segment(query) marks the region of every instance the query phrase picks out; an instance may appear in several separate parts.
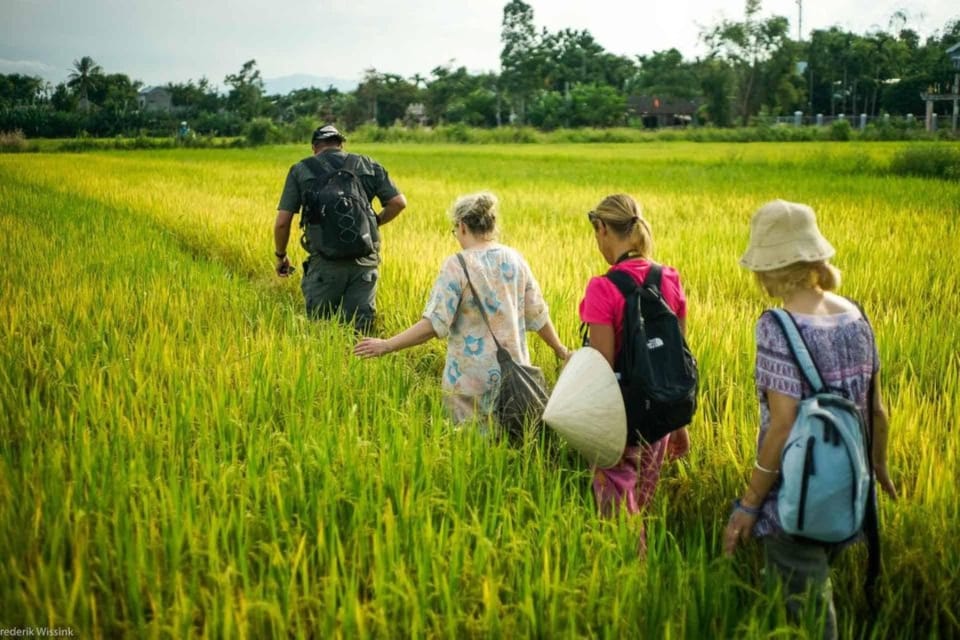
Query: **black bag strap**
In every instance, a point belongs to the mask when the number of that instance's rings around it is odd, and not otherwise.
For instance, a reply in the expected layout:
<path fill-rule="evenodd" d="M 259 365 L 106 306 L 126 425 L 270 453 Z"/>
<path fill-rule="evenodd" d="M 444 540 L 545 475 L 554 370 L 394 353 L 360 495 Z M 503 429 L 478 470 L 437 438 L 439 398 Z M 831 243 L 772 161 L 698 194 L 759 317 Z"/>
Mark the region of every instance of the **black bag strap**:
<path fill-rule="evenodd" d="M 642 285 L 639 285 L 634 278 L 624 271 L 617 269 L 611 269 L 604 275 L 615 284 L 624 297 L 635 291 L 640 286 L 646 287 L 661 298 L 662 266 L 651 261 L 650 267 L 644 278 Z"/>
<path fill-rule="evenodd" d="M 629 274 L 623 271 L 611 269 L 605 275 L 617 288 L 625 299 L 623 321 L 624 341 L 619 351 L 614 354 L 614 370 L 621 381 L 626 381 L 620 376 L 626 376 L 631 369 L 633 361 L 632 350 L 626 346 L 628 328 L 633 322 L 631 314 L 638 312 L 629 303 L 629 296 L 638 292 L 639 286 L 634 278 Z M 641 318 L 640 322 L 641 330 L 643 326 Z"/>
<path fill-rule="evenodd" d="M 321 184 L 326 182 L 339 170 L 335 167 L 326 163 L 316 156 L 311 156 L 303 160 L 304 165 L 317 180 Z"/>
<path fill-rule="evenodd" d="M 330 167 L 314 155 L 304 159 L 302 163 L 308 170 L 312 174 L 318 185 L 323 185 L 327 183 L 334 173 L 336 173 L 336 169 Z M 300 220 L 300 228 L 305 230 L 308 225 L 307 215 L 303 215 Z M 301 202 L 305 213 L 307 206 L 307 194 L 301 192 Z M 307 236 L 301 236 L 301 246 L 306 247 L 305 241 Z"/>
<path fill-rule="evenodd" d="M 610 270 L 605 275 L 617 288 L 625 298 L 637 290 L 638 285 L 635 279 L 626 272 L 619 270 Z"/>
<path fill-rule="evenodd" d="M 357 169 L 359 165 L 359 157 L 355 154 L 348 154 L 343 166 L 341 170 L 349 173 L 352 177 L 357 178 Z"/>
<path fill-rule="evenodd" d="M 652 262 L 650 268 L 644 279 L 643 286 L 651 288 L 659 297 L 661 294 L 662 270 L 661 265 Z"/>
<path fill-rule="evenodd" d="M 335 174 L 342 171 L 349 173 L 353 178 L 359 178 L 357 171 L 360 164 L 360 157 L 356 154 L 346 154 L 346 158 L 343 163 L 338 168 L 334 162 L 325 162 L 315 155 L 304 159 L 303 163 L 315 178 L 322 183 L 324 183 Z"/>
<path fill-rule="evenodd" d="M 493 331 L 482 300 L 474 287 L 470 278 L 466 262 L 461 253 L 456 254 L 465 275 L 469 287 L 477 303 L 484 321 L 493 339 L 499 353 L 504 350 Z"/>
<path fill-rule="evenodd" d="M 611 269 L 606 272 L 605 277 L 611 281 L 618 289 L 625 299 L 637 290 L 640 286 L 634 278 L 628 273 L 624 271 L 616 269 Z M 662 300 L 661 288 L 662 276 L 662 266 L 654 262 L 650 262 L 650 268 L 644 278 L 642 286 L 647 288 Z M 581 323 L 581 336 L 586 347 L 587 328 L 586 324 Z"/>
<path fill-rule="evenodd" d="M 878 612 L 876 598 L 876 586 L 881 570 L 881 546 L 879 530 L 879 517 L 877 503 L 876 483 L 873 464 L 873 414 L 876 389 L 876 376 L 872 374 L 869 385 L 868 391 L 866 419 L 867 427 L 867 460 L 870 473 L 870 481 L 867 507 L 864 517 L 864 523 L 863 528 L 868 550 L 867 569 L 865 580 L 865 592 L 870 615 L 869 623 L 871 627 Z M 850 301 L 856 306 L 876 339 L 870 320 L 861 305 L 857 301 Z"/>

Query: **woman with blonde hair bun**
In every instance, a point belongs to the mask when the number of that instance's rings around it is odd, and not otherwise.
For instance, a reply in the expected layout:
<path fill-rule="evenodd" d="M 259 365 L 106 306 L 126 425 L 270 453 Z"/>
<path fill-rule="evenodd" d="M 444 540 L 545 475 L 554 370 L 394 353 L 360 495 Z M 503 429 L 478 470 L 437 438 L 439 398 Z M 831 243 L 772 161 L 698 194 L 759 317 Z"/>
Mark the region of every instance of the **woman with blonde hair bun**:
<path fill-rule="evenodd" d="M 535 331 L 562 361 L 569 357 L 569 352 L 557 336 L 539 285 L 526 261 L 518 251 L 498 242 L 498 200 L 494 194 L 485 191 L 460 197 L 450 211 L 451 230 L 462 250 L 445 260 L 435 281 L 421 319 L 404 331 L 387 339 L 367 337 L 359 341 L 354 350 L 357 356 L 369 358 L 404 349 L 438 337 L 447 340 L 447 355 L 441 381 L 445 400 L 454 422 L 460 423 L 476 417 L 483 419 L 492 413 L 499 389 L 500 369 L 491 332 L 517 363 L 531 364 L 525 336 L 527 331 Z M 473 285 L 481 299 L 490 324 L 489 328 L 471 291 L 459 257 L 463 258 Z"/>
<path fill-rule="evenodd" d="M 836 251 L 819 230 L 813 210 L 805 204 L 776 200 L 761 206 L 752 217 L 748 246 L 739 263 L 752 272 L 765 292 L 781 301 L 783 308 L 789 313 L 825 385 L 853 402 L 872 431 L 871 461 L 877 485 L 893 499 L 897 496 L 886 466 L 888 419 L 882 403 L 879 378 L 880 361 L 873 330 L 857 304 L 832 292 L 840 285 L 840 273 L 830 262 Z M 817 614 L 824 618 L 823 637 L 836 638 L 837 626 L 829 575 L 832 562 L 845 543 L 811 542 L 785 534 L 778 510 L 782 453 L 795 421 L 800 401 L 813 393 L 793 355 L 783 326 L 767 311 L 756 323 L 755 385 L 760 408 L 760 422 L 756 453 L 747 487 L 735 504 L 724 533 L 724 551 L 732 556 L 738 545 L 756 537 L 762 540 L 768 576 L 781 580 L 789 614 L 795 619 L 799 618 L 804 599 L 811 593 Z"/>
<path fill-rule="evenodd" d="M 684 334 L 687 310 L 685 297 L 677 269 L 664 265 L 655 265 L 652 259 L 654 243 L 651 228 L 634 199 L 627 194 L 614 194 L 606 198 L 587 215 L 594 231 L 598 249 L 610 267 L 609 272 L 618 271 L 628 274 L 637 284 L 642 284 L 656 266 L 660 274 L 660 289 L 663 300 L 678 318 L 681 330 Z M 619 462 L 611 468 L 595 468 L 593 486 L 599 511 L 606 516 L 613 516 L 622 506 L 631 516 L 639 516 L 653 498 L 665 457 L 678 458 L 686 454 L 690 446 L 687 428 L 683 427 L 653 442 L 644 442 L 635 429 L 628 429 L 627 445 Z M 599 276 L 590 279 L 579 308 L 580 318 L 586 327 L 590 346 L 598 350 L 614 369 L 623 344 L 623 329 L 626 299 L 617 286 L 609 277 Z M 646 548 L 645 530 L 641 524 L 637 549 L 642 555 Z"/>

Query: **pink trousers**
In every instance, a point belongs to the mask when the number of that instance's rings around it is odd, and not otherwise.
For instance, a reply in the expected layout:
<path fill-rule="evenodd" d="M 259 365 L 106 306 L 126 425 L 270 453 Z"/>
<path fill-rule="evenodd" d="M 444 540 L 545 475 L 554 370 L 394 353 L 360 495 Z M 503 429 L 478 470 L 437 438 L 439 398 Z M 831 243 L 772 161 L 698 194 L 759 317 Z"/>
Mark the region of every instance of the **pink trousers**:
<path fill-rule="evenodd" d="M 605 469 L 595 468 L 593 486 L 599 512 L 604 517 L 615 517 L 622 506 L 631 515 L 640 514 L 652 500 L 659 480 L 662 464 L 669 445 L 669 435 L 650 445 L 626 447 L 624 454 L 615 466 Z M 638 546 L 640 553 L 645 552 L 646 545 L 645 526 L 641 525 Z"/>

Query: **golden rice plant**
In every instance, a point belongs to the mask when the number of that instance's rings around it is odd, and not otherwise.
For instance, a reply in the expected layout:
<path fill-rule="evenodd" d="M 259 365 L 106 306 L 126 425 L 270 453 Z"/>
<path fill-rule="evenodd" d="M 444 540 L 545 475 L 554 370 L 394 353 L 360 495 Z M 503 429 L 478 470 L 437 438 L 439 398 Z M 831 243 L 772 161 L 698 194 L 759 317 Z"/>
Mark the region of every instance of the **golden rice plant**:
<path fill-rule="evenodd" d="M 511 448 L 468 429 L 454 430 L 443 414 L 438 386 L 444 348 L 438 341 L 373 362 L 350 356 L 354 335 L 343 326 L 304 319 L 297 277 L 279 281 L 272 273 L 272 222 L 286 169 L 306 153 L 302 147 L 0 156 L 0 331 L 4 346 L 0 359 L 0 627 L 72 628 L 85 637 L 762 637 L 789 632 L 780 600 L 760 591 L 758 548 L 743 550 L 733 562 L 721 557 L 719 539 L 732 497 L 742 488 L 754 447 L 758 416 L 752 381 L 754 320 L 769 302 L 737 264 L 753 209 L 775 196 L 810 203 L 836 249 L 845 294 L 863 303 L 879 336 L 885 396 L 892 414 L 891 467 L 902 501 L 881 501 L 885 573 L 876 637 L 960 635 L 953 594 L 960 590 L 958 448 L 951 431 L 960 420 L 960 310 L 956 261 L 960 185 L 880 173 L 901 144 L 722 144 L 652 143 L 640 145 L 356 146 L 384 163 L 409 200 L 409 209 L 383 230 L 379 331 L 391 334 L 418 319 L 441 260 L 456 249 L 445 213 L 458 194 L 489 188 L 502 198 L 502 240 L 524 252 L 541 284 L 562 337 L 572 347 L 578 342 L 577 305 L 588 278 L 605 270 L 585 215 L 605 194 L 623 191 L 637 196 L 654 228 L 657 259 L 679 268 L 688 297 L 690 342 L 700 361 L 703 382 L 690 457 L 665 469 L 659 496 L 647 517 L 650 547 L 645 561 L 635 557 L 636 524 L 597 518 L 583 461 L 554 441 Z M 843 557 L 834 583 L 844 636 L 865 634 L 861 549 Z M 533 358 L 555 377 L 553 356 L 533 338 Z"/>

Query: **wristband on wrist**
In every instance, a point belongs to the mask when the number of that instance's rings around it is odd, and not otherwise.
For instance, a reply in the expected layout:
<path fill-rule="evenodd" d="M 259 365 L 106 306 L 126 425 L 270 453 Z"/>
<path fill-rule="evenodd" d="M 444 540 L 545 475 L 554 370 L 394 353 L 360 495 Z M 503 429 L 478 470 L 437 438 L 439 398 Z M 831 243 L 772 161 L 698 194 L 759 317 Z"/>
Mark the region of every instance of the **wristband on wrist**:
<path fill-rule="evenodd" d="M 276 252 L 275 250 L 275 257 L 279 259 L 281 259 L 287 257 L 287 256 L 286 252 Z"/>
<path fill-rule="evenodd" d="M 754 463 L 754 468 L 764 473 L 775 475 L 779 473 L 779 470 L 775 469 L 769 469 L 761 465 L 758 460 Z"/>
<path fill-rule="evenodd" d="M 761 515 L 761 509 L 757 508 L 750 507 L 742 504 L 740 500 L 738 499 L 733 501 L 733 507 L 735 511 L 738 510 L 748 514 L 755 517 Z"/>

